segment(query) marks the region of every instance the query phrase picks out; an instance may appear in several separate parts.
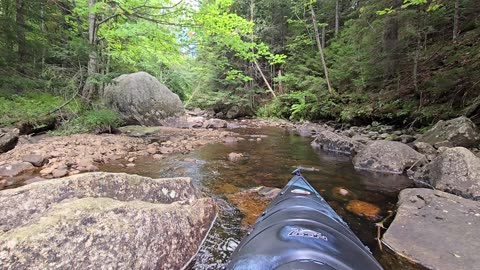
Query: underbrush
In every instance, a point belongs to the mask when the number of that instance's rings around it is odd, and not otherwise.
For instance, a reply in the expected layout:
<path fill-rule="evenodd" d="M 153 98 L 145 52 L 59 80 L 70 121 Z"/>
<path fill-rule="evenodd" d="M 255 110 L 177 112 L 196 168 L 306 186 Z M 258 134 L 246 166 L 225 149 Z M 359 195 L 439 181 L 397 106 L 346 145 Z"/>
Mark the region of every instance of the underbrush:
<path fill-rule="evenodd" d="M 67 121 L 61 123 L 60 127 L 56 130 L 50 133 L 53 135 L 68 135 L 78 133 L 86 133 L 90 132 L 97 133 L 103 133 L 107 132 L 110 133 L 116 128 L 120 126 L 122 122 L 119 116 L 116 112 L 106 108 L 100 105 L 98 105 L 91 109 L 87 110 L 80 113 L 75 117 Z"/>
<path fill-rule="evenodd" d="M 28 133 L 32 130 L 41 130 L 43 126 L 53 123 L 58 129 L 52 132 L 53 135 L 67 135 L 77 133 L 96 132 L 94 133 L 108 132 L 123 124 L 118 114 L 99 103 L 87 106 L 82 105 L 80 101 L 74 100 L 64 106 L 65 100 L 61 97 L 42 92 L 30 92 L 20 95 L 0 96 L 0 127 L 17 127 L 22 128 L 26 126 L 31 127 L 22 132 Z"/>
<path fill-rule="evenodd" d="M 408 125 L 410 121 L 414 120 L 413 116 L 417 108 L 417 103 L 395 97 L 386 94 L 382 96 L 374 96 L 365 94 L 347 93 L 332 95 L 326 92 L 318 93 L 314 93 L 310 91 L 298 91 L 277 96 L 277 98 L 266 104 L 257 111 L 258 116 L 264 118 L 280 118 L 295 121 L 302 121 L 333 120 L 338 122 L 354 124 L 356 125 L 369 124 L 373 121 L 379 121 L 391 124 L 400 125 Z M 422 113 L 418 115 L 422 119 L 421 124 L 429 124 L 425 117 L 431 120 L 430 115 L 425 115 Z"/>
<path fill-rule="evenodd" d="M 64 102 L 63 98 L 46 93 L 34 92 L 30 92 L 20 95 L 0 96 L 0 126 L 20 126 L 26 124 L 36 126 L 34 125 L 39 125 L 56 117 L 50 112 L 61 106 Z M 69 109 L 72 110 L 76 110 L 70 104 Z"/>

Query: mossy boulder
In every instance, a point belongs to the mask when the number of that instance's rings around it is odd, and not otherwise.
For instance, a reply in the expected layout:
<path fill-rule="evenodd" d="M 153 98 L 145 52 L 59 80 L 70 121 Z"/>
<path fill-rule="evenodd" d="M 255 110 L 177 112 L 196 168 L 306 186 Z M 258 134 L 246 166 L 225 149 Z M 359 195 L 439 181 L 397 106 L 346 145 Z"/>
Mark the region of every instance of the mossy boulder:
<path fill-rule="evenodd" d="M 425 142 L 435 146 L 444 146 L 453 147 L 458 146 L 467 147 L 474 147 L 480 143 L 480 132 L 477 127 L 469 118 L 463 116 L 457 118 L 446 121 L 442 120 L 438 122 L 429 130 L 422 135 L 416 140 L 419 142 Z"/>

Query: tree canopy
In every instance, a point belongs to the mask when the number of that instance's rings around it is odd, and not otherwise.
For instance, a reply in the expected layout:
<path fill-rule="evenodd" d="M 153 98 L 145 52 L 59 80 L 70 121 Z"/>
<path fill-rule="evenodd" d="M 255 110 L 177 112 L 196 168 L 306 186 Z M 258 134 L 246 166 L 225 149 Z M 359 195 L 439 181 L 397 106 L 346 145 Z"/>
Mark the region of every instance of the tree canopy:
<path fill-rule="evenodd" d="M 480 8 L 475 0 L 320 0 L 284 1 L 262 0 L 30 0 L 2 0 L 0 7 L 0 93 L 5 98 L 33 91 L 45 92 L 66 99 L 77 98 L 87 105 L 101 97 L 103 87 L 119 74 L 146 70 L 180 95 L 187 105 L 208 108 L 224 114 L 234 106 L 241 115 L 258 115 L 304 120 L 328 119 L 351 122 L 386 121 L 402 125 L 427 125 L 439 119 L 462 115 L 480 118 L 479 73 Z"/>

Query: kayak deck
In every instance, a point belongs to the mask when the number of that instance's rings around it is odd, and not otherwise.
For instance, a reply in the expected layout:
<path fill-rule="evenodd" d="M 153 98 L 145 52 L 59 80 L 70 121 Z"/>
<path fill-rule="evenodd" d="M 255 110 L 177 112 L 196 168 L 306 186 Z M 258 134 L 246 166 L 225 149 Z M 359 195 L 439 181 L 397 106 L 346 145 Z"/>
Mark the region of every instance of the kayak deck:
<path fill-rule="evenodd" d="M 294 176 L 257 220 L 252 229 L 236 248 L 226 269 L 237 270 L 247 269 L 252 270 L 282 269 L 357 270 L 370 270 L 382 269 L 369 250 L 361 242 L 341 218 L 299 172 L 295 172 Z"/>

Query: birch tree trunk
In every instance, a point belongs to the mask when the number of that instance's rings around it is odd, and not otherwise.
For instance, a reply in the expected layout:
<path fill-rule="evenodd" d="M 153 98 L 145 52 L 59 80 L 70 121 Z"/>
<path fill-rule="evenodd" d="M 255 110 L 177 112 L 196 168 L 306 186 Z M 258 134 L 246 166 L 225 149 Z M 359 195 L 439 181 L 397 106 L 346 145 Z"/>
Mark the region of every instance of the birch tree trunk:
<path fill-rule="evenodd" d="M 339 28 L 339 16 L 340 18 L 339 11 L 339 0 L 336 0 L 335 13 L 335 38 L 339 37 L 338 36 Z"/>
<path fill-rule="evenodd" d="M 97 73 L 98 62 L 98 58 L 96 49 L 97 33 L 96 24 L 97 16 L 94 10 L 94 6 L 97 0 L 89 0 L 89 6 L 90 14 L 89 12 L 88 33 L 88 40 L 90 47 L 89 59 L 87 73 L 87 79 L 82 92 L 82 97 L 85 102 L 89 102 L 93 96 L 95 92 L 96 86 L 91 82 L 91 78 Z"/>
<path fill-rule="evenodd" d="M 316 41 L 319 52 L 321 59 L 324 71 L 325 78 L 327 82 L 328 91 L 332 94 L 336 94 L 332 87 L 331 84 L 328 73 L 328 68 L 327 68 L 323 52 L 322 46 L 319 35 L 318 26 L 315 12 L 314 11 L 313 6 L 310 7 L 311 11 L 311 14 L 314 28 Z"/>

